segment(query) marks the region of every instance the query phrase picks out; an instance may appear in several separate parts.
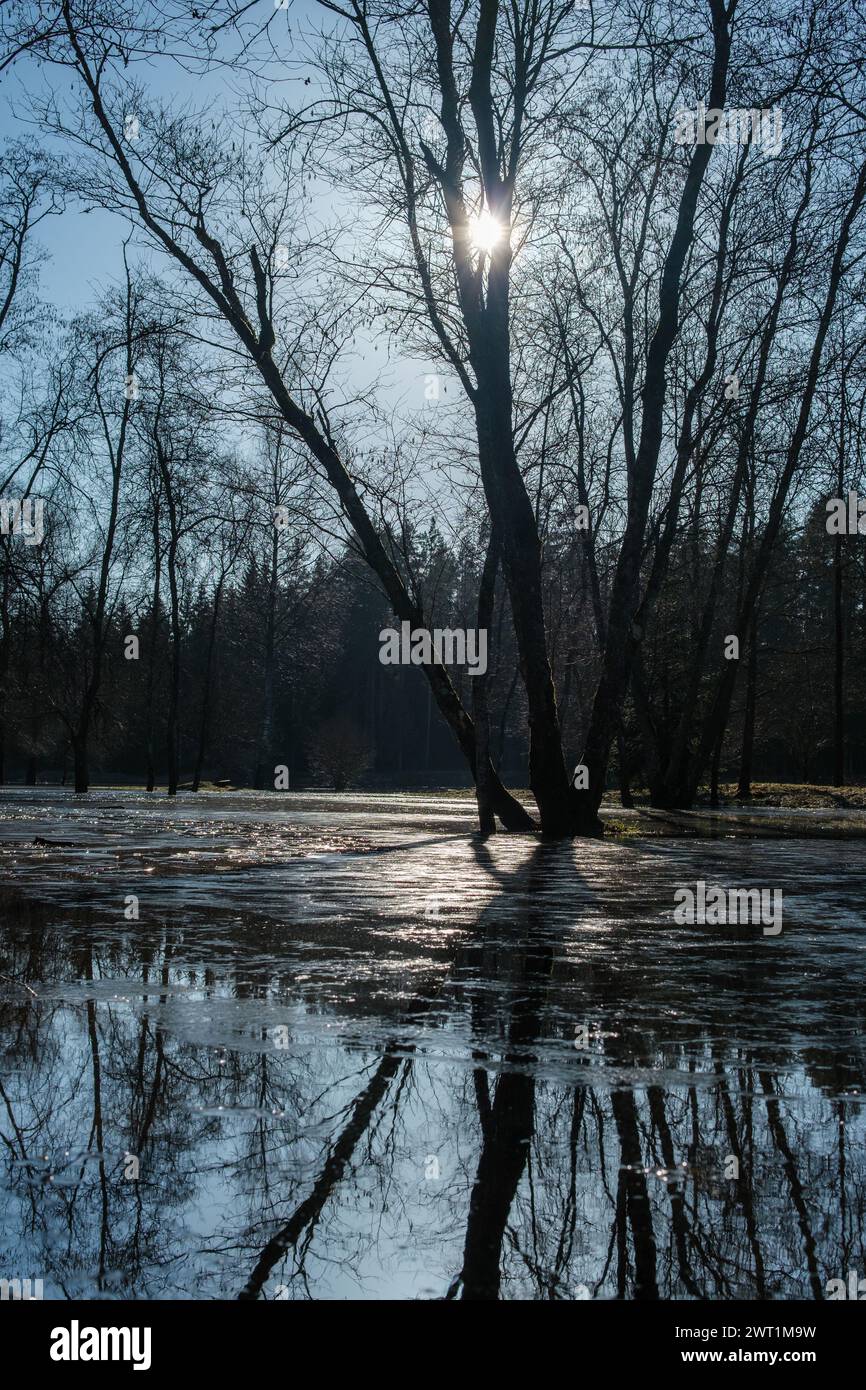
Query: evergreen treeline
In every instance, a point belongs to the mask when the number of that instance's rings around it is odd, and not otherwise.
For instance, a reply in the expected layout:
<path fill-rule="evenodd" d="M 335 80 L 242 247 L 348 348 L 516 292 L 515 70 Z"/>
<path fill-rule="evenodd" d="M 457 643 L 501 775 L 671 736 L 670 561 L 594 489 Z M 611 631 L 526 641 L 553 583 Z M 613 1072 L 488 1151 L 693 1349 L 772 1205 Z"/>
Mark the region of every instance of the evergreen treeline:
<path fill-rule="evenodd" d="M 235 785 L 273 787 L 276 767 L 287 766 L 290 787 L 427 787 L 468 785 L 466 769 L 419 669 L 379 663 L 379 631 L 396 621 L 361 563 L 348 551 L 336 558 L 322 557 L 280 569 L 274 586 L 267 556 L 247 549 L 216 593 L 213 574 L 201 578 L 201 560 L 192 548 L 181 588 L 178 753 L 181 785 L 224 780 Z M 779 547 L 759 620 L 753 658 L 746 652 L 718 764 L 721 781 L 834 781 L 833 677 L 835 656 L 833 553 L 826 534 L 824 506 L 818 504 L 803 530 L 786 535 Z M 16 543 L 22 583 L 8 609 L 9 641 L 5 711 L 4 777 L 8 782 L 72 781 L 75 710 L 62 704 L 70 673 L 88 640 L 86 625 L 57 594 L 47 593 L 43 556 Z M 90 750 L 90 775 L 97 781 L 164 786 L 167 778 L 168 711 L 173 664 L 171 620 L 164 601 L 139 602 L 132 591 L 120 597 L 107 625 L 105 661 Z M 565 745 L 576 762 L 584 735 L 597 669 L 583 544 L 573 537 L 548 546 L 546 598 Z M 694 607 L 693 550 L 684 542 L 674 559 L 649 642 L 647 672 L 668 730 L 675 725 L 687 676 L 689 649 L 682 637 Z M 492 760 L 508 783 L 526 785 L 526 715 L 504 589 L 499 582 L 491 635 Z M 866 776 L 864 625 L 866 573 L 862 540 L 844 538 L 845 779 L 854 782 Z M 431 593 L 431 626 L 471 626 L 479 577 L 434 531 L 416 546 L 417 571 Z M 640 727 L 632 705 L 611 775 L 611 785 L 647 786 Z M 728 628 L 732 593 L 720 605 L 716 637 L 720 643 Z M 470 703 L 472 679 L 454 669 L 460 695 Z M 129 636 L 137 637 L 138 659 L 127 658 Z M 288 531 L 279 544 L 292 549 Z M 274 639 L 268 644 L 271 611 Z"/>

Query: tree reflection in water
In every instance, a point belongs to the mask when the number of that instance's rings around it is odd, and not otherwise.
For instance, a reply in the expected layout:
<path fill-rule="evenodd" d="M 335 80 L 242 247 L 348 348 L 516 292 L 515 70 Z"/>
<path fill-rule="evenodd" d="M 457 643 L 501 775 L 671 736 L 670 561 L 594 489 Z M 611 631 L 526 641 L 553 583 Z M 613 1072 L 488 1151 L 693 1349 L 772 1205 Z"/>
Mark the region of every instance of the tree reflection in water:
<path fill-rule="evenodd" d="M 371 898 L 348 932 L 309 919 L 286 930 L 273 912 L 167 912 L 158 925 L 109 923 L 104 912 L 9 898 L 3 906 L 0 1098 L 4 1273 L 44 1278 L 46 1296 L 149 1298 L 576 1298 L 651 1298 L 822 1297 L 827 1282 L 864 1261 L 863 1065 L 853 1040 L 862 1030 L 862 966 L 853 936 L 839 935 L 835 952 L 793 927 L 767 951 L 749 928 L 714 928 L 712 943 L 671 924 L 666 887 L 652 904 L 616 900 L 627 848 L 604 846 L 590 876 L 573 846 L 535 844 L 520 854 L 474 840 L 467 865 L 480 907 L 468 916 L 407 914 L 401 927 Z M 140 1179 L 126 1177 L 130 1154 L 139 1158 Z M 589 1028 L 589 1050 L 573 1045 L 582 1026 Z"/>

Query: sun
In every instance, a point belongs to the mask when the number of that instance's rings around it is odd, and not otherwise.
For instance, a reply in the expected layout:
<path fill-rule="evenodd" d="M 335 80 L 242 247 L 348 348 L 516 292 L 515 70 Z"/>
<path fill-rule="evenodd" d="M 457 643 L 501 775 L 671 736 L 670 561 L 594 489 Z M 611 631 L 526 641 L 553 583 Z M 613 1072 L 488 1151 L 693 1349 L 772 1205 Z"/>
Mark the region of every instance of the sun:
<path fill-rule="evenodd" d="M 484 254 L 490 254 L 501 241 L 505 233 L 505 228 L 489 211 L 485 210 L 478 215 L 471 218 L 469 222 L 469 237 L 472 248 Z"/>

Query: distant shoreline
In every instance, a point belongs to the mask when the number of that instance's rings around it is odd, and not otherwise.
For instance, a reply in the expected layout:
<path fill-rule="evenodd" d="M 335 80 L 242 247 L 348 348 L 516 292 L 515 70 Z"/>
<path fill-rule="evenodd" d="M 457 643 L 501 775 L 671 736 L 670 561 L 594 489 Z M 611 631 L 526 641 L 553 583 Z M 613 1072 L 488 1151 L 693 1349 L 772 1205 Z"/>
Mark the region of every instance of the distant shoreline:
<path fill-rule="evenodd" d="M 745 838 L 811 838 L 866 839 L 866 788 L 809 787 L 803 784 L 755 784 L 753 798 L 742 802 L 733 798 L 734 786 L 721 788 L 720 804 L 714 808 L 704 798 L 693 809 L 662 809 L 649 806 L 647 795 L 636 794 L 634 807 L 622 808 L 617 792 L 607 792 L 601 811 L 607 838 L 714 838 L 734 835 Z M 463 831 L 462 819 L 474 826 L 476 805 L 473 789 L 350 789 L 338 791 L 320 787 L 274 791 L 203 783 L 196 794 L 182 786 L 173 802 L 188 810 L 199 797 L 203 808 L 211 798 L 261 801 L 261 812 L 282 811 L 340 815 L 392 815 L 396 811 L 439 820 L 453 816 L 456 829 Z M 155 808 L 171 804 L 163 787 L 148 793 L 142 784 L 94 784 L 78 804 L 93 796 L 146 797 Z M 18 803 L 24 796 L 79 797 L 71 786 L 52 782 L 31 786 L 15 783 L 0 787 L 0 802 Z M 517 788 L 514 793 L 529 809 L 534 809 L 530 791 Z"/>

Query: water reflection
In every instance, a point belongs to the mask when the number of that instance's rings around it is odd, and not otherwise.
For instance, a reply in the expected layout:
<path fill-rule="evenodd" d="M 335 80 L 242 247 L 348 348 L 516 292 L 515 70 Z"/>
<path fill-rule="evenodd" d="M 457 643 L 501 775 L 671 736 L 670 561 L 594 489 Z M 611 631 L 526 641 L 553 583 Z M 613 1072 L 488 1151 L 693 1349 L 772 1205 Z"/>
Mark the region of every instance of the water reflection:
<path fill-rule="evenodd" d="M 392 845 L 368 839 L 309 857 L 302 833 L 293 863 L 237 879 L 213 871 L 188 902 L 181 886 L 166 911 L 129 923 L 111 906 L 129 886 L 127 868 L 87 881 L 94 906 L 71 909 L 34 893 L 27 856 L 17 852 L 19 891 L 3 900 L 0 960 L 0 1132 L 3 1137 L 1 1274 L 44 1278 L 46 1297 L 201 1298 L 821 1298 L 828 1280 L 864 1264 L 863 939 L 858 891 L 866 856 L 858 845 L 557 846 L 424 834 L 416 825 Z M 782 936 L 769 942 L 749 927 L 673 927 L 672 885 L 698 875 L 781 884 L 793 909 Z"/>

